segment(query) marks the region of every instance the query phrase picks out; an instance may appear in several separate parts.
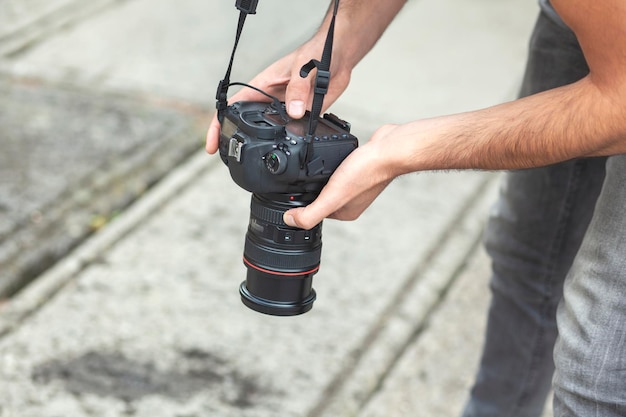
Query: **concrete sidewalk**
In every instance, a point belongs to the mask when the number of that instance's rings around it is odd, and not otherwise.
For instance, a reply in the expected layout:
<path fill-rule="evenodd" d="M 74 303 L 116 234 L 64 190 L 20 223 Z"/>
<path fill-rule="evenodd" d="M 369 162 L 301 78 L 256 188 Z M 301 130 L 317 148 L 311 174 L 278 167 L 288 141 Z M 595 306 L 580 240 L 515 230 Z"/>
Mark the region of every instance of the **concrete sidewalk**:
<path fill-rule="evenodd" d="M 0 416 L 237 416 L 301 416 L 316 417 L 428 415 L 454 416 L 460 410 L 477 358 L 487 296 L 485 258 L 477 247 L 486 214 L 496 191 L 497 175 L 481 172 L 409 175 L 396 180 L 358 222 L 325 222 L 322 268 L 313 281 L 319 297 L 310 313 L 294 318 L 275 318 L 254 313 L 241 305 L 237 289 L 246 272 L 240 260 L 249 213 L 249 195 L 234 184 L 220 162 L 199 150 L 183 163 L 172 160 L 158 166 L 175 169 L 137 199 L 1 307 L 0 327 Z M 76 92 L 107 103 L 130 102 L 124 109 L 140 118 L 166 120 L 161 131 L 144 121 L 140 144 L 163 141 L 177 150 L 175 138 L 188 132 L 182 149 L 198 148 L 198 125 L 210 115 L 215 86 L 225 70 L 238 16 L 231 2 L 135 0 L 116 3 L 16 54 L 6 55 L 0 65 L 7 83 Z M 409 2 L 392 27 L 354 73 L 350 88 L 332 110 L 352 123 L 354 133 L 364 142 L 380 124 L 484 107 L 513 98 L 523 69 L 527 40 L 537 8 L 531 0 L 423 1 Z M 260 2 L 257 15 L 249 18 L 237 57 L 233 79 L 246 80 L 261 68 L 303 40 L 316 27 L 325 8 L 316 2 Z M 138 153 L 137 146 L 117 150 L 115 161 Z M 107 143 L 116 141 L 106 128 L 95 136 Z M 85 123 L 98 124 L 102 113 L 95 112 Z M 107 172 L 107 167 L 93 166 L 92 172 Z M 151 172 L 151 163 L 145 163 L 141 172 Z M 64 200 L 61 191 L 50 198 Z"/>

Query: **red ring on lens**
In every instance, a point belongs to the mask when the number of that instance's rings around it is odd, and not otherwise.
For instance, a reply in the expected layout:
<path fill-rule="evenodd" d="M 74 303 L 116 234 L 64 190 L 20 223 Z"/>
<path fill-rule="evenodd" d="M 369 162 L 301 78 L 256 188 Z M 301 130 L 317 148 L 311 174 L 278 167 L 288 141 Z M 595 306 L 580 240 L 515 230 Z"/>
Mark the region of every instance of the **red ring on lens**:
<path fill-rule="evenodd" d="M 320 265 L 318 265 L 314 268 L 308 271 L 299 272 L 295 273 L 286 273 L 268 270 L 257 266 L 253 264 L 249 261 L 244 256 L 243 261 L 246 265 L 252 268 L 261 272 L 273 275 L 291 277 L 306 275 L 316 273 L 319 269 Z"/>

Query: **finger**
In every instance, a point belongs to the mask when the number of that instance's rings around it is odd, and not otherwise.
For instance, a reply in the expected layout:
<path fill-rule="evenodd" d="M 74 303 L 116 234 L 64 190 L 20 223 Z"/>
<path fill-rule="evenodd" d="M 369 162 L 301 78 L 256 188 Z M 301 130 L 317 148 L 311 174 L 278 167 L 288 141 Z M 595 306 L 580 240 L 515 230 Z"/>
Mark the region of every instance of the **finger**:
<path fill-rule="evenodd" d="M 211 123 L 207 131 L 205 147 L 206 151 L 210 154 L 215 154 L 218 150 L 220 130 L 220 124 L 215 114 L 212 119 Z"/>
<path fill-rule="evenodd" d="M 214 115 L 207 131 L 205 147 L 206 151 L 210 154 L 214 154 L 218 151 L 220 130 L 221 127 L 216 115 Z M 253 89 L 244 87 L 229 99 L 229 103 L 233 103 L 239 101 L 268 101 L 267 97 Z M 250 85 L 255 85 L 255 81 L 251 80 Z"/>

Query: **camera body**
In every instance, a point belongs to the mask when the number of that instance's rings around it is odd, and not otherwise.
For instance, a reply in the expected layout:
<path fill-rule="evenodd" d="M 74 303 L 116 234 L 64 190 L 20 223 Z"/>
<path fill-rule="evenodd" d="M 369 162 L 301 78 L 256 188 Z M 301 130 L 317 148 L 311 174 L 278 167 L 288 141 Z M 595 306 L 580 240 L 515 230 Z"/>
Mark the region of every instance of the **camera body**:
<path fill-rule="evenodd" d="M 298 193 L 318 193 L 326 183 L 331 175 L 348 154 L 358 147 L 358 139 L 350 133 L 350 124 L 331 114 L 326 114 L 319 120 L 313 137 L 306 138 L 310 115 L 307 111 L 303 118 L 295 120 L 288 117 L 283 104 L 278 108 L 271 103 L 242 101 L 230 105 L 224 110 L 219 145 L 219 152 L 222 160 L 228 167 L 233 180 L 241 187 L 251 192 L 259 194 L 277 193 L 281 194 Z"/>
<path fill-rule="evenodd" d="M 236 184 L 252 193 L 249 224 L 245 239 L 243 262 L 247 269 L 246 279 L 240 286 L 241 299 L 246 306 L 261 313 L 280 316 L 292 316 L 309 311 L 316 297 L 311 278 L 319 269 L 322 244 L 322 222 L 309 230 L 291 227 L 284 223 L 282 214 L 289 209 L 306 206 L 314 200 L 337 167 L 358 145 L 358 139 L 350 133 L 350 124 L 331 114 L 317 120 L 314 135 L 307 135 L 311 116 L 308 112 L 299 121 L 289 118 L 282 103 L 246 102 L 235 103 L 225 108 L 220 116 L 221 128 L 219 144 L 220 155 Z"/>

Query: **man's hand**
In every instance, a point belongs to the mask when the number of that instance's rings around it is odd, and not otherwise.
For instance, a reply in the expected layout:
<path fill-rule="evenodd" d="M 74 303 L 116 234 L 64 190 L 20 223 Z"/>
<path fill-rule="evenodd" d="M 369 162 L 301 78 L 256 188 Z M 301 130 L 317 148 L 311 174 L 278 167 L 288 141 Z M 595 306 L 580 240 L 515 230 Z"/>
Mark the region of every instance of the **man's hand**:
<path fill-rule="evenodd" d="M 310 229 L 319 223 L 325 218 L 332 218 L 340 220 L 355 220 L 368 208 L 375 199 L 398 174 L 395 169 L 393 158 L 386 157 L 390 150 L 385 148 L 386 137 L 392 133 L 397 126 L 387 125 L 380 128 L 366 144 L 356 149 L 347 157 L 333 174 L 317 199 L 306 207 L 292 209 L 286 212 L 283 219 L 289 226 Z"/>
<path fill-rule="evenodd" d="M 256 76 L 256 77 L 248 83 L 285 102 L 288 114 L 295 119 L 301 118 L 307 109 L 311 107 L 313 96 L 313 86 L 315 79 L 315 70 L 306 78 L 300 77 L 300 68 L 312 58 L 320 55 L 324 45 L 314 38 L 293 52 L 280 59 Z M 331 65 L 331 81 L 328 92 L 325 97 L 323 111 L 333 103 L 347 87 L 350 77 L 350 69 L 340 64 L 341 58 L 333 58 Z M 206 149 L 208 153 L 213 154 L 217 151 L 219 138 L 220 126 L 216 116 L 214 116 L 207 133 L 206 142 Z M 252 89 L 244 88 L 232 97 L 228 102 L 247 101 L 268 101 L 267 97 Z"/>

